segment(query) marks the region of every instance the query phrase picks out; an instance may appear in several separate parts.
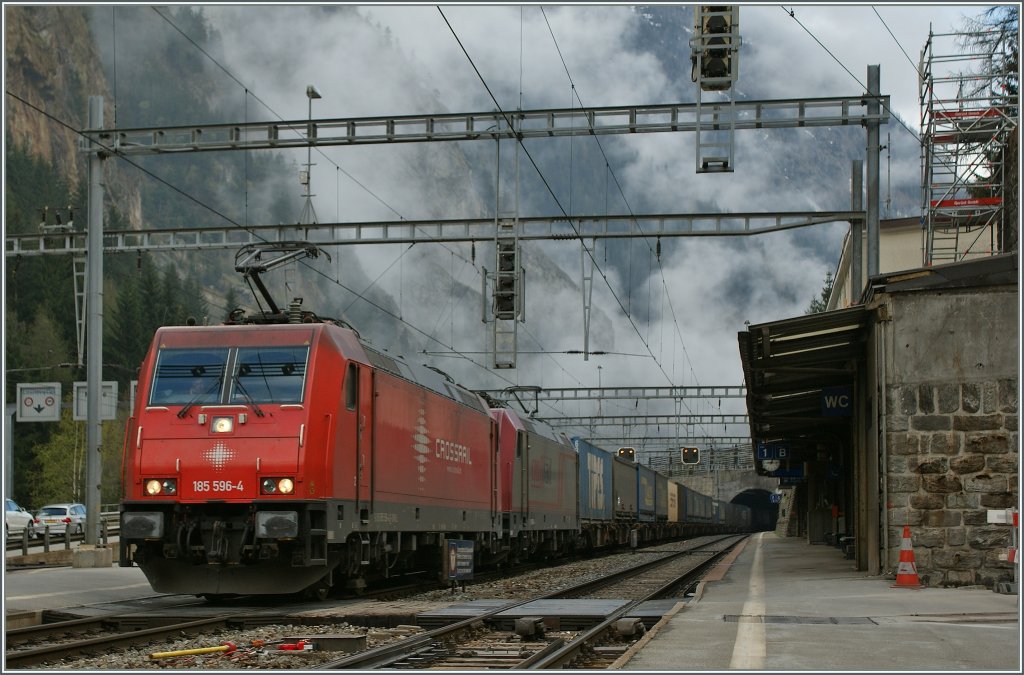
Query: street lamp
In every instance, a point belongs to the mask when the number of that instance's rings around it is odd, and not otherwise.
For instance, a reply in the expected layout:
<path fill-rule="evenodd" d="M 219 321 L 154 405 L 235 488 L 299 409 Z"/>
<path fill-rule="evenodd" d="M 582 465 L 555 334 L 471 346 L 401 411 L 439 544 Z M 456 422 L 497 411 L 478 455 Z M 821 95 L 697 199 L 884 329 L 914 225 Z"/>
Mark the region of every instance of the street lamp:
<path fill-rule="evenodd" d="M 307 139 L 311 142 L 307 147 L 307 159 L 306 170 L 300 174 L 300 182 L 305 186 L 305 202 L 300 219 L 300 223 L 305 224 L 316 224 L 316 218 L 315 210 L 312 205 L 310 189 L 311 159 L 312 139 L 316 136 L 312 121 L 312 100 L 323 98 L 316 86 L 309 84 L 306 88 L 306 94 L 309 101 L 309 108 L 307 134 Z"/>

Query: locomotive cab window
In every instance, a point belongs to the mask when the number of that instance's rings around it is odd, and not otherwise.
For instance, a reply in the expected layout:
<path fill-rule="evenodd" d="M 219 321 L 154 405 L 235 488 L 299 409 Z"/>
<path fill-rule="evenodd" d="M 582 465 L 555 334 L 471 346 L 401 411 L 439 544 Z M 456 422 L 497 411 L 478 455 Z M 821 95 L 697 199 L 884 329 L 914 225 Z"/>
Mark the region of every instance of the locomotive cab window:
<path fill-rule="evenodd" d="M 150 405 L 215 403 L 219 401 L 229 349 L 165 349 L 160 350 L 157 360 L 150 396 Z"/>
<path fill-rule="evenodd" d="M 358 371 L 355 364 L 350 363 L 347 369 L 344 386 L 345 394 L 345 402 L 348 410 L 356 410 L 358 386 Z"/>
<path fill-rule="evenodd" d="M 246 347 L 238 349 L 235 367 L 235 376 L 228 402 L 235 404 L 258 403 L 301 403 L 302 399 L 308 355 L 308 346 L 276 346 L 274 347 Z"/>

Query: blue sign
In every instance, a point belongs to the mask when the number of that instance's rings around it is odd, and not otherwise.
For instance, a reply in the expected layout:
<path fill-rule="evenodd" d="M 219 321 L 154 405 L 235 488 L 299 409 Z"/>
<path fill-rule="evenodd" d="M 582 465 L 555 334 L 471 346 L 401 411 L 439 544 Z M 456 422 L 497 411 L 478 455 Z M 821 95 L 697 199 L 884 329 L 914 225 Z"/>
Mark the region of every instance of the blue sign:
<path fill-rule="evenodd" d="M 446 567 L 446 578 L 450 580 L 465 580 L 473 578 L 474 566 L 474 543 L 470 540 L 454 540 L 450 539 L 445 541 L 447 546 Z"/>
<path fill-rule="evenodd" d="M 770 495 L 770 502 L 773 503 L 778 504 L 776 503 L 781 503 L 781 495 L 779 494 L 773 493 L 771 494 Z"/>
<path fill-rule="evenodd" d="M 850 386 L 840 386 L 838 387 L 826 387 L 822 389 L 821 396 L 821 415 L 824 417 L 850 417 L 852 408 L 852 398 Z"/>
<path fill-rule="evenodd" d="M 788 443 L 758 443 L 756 458 L 760 460 L 786 459 L 790 457 L 789 452 L 790 448 Z"/>

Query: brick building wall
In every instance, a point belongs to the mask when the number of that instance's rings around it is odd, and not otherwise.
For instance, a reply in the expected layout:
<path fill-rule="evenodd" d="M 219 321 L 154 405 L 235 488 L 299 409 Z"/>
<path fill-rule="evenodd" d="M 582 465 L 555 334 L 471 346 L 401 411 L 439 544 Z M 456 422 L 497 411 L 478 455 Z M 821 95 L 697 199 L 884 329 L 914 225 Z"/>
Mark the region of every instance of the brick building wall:
<path fill-rule="evenodd" d="M 894 294 L 887 301 L 891 324 L 888 331 L 891 341 L 886 349 L 884 477 L 888 547 L 884 560 L 886 570 L 896 569 L 904 524 L 910 526 L 916 566 L 922 583 L 932 586 L 992 585 L 998 581 L 1013 581 L 1013 564 L 1001 559 L 1012 540 L 1009 526 L 987 524 L 987 510 L 1015 507 L 1018 503 L 1019 461 L 1018 296 L 1014 287 L 971 291 Z"/>
<path fill-rule="evenodd" d="M 903 524 L 911 527 L 916 564 L 923 583 L 939 586 L 986 584 L 1012 579 L 1012 564 L 998 558 L 1010 544 L 1010 528 L 987 524 L 987 510 L 1016 507 L 1019 458 L 1017 379 L 1003 379 L 989 382 L 900 385 L 888 387 L 888 445 L 889 566 L 897 566 Z"/>

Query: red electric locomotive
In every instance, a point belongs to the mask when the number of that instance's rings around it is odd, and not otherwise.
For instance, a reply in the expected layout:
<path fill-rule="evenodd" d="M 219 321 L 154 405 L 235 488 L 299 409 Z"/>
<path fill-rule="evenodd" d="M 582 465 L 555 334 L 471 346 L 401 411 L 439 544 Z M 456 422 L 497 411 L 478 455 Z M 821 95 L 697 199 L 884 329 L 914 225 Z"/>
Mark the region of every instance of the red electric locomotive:
<path fill-rule="evenodd" d="M 408 364 L 371 348 L 352 330 L 293 306 L 287 314 L 272 312 L 257 324 L 159 328 L 141 368 L 136 407 L 126 429 L 120 565 L 140 565 L 155 591 L 213 596 L 308 591 L 322 598 L 336 582 L 360 588 L 370 578 L 416 569 L 441 570 L 446 538 L 472 541 L 479 557 L 496 545 L 494 533 L 499 527 L 495 422 L 483 400 L 431 368 Z M 293 322 L 274 326 L 268 317 Z"/>
<path fill-rule="evenodd" d="M 580 518 L 577 452 L 567 438 L 544 423 L 519 416 L 513 409 L 495 408 L 490 412 L 498 423 L 502 526 L 502 532 L 507 534 L 514 559 L 523 559 L 539 555 L 549 557 L 565 554 L 580 542 Z"/>

